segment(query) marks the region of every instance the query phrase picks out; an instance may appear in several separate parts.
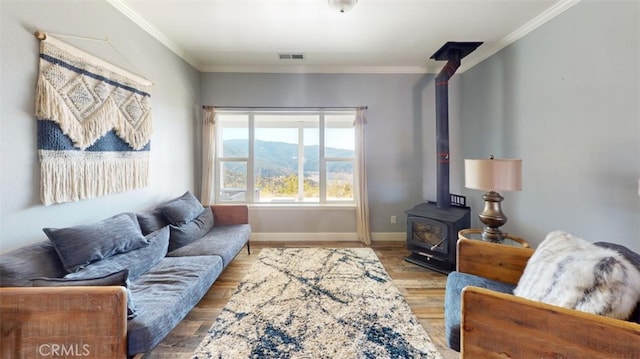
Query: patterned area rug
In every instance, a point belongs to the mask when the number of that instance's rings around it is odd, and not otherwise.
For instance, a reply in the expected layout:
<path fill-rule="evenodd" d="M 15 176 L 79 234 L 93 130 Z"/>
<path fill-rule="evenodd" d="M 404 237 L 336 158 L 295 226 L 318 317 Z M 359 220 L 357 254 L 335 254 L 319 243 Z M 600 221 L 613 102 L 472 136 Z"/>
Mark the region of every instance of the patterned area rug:
<path fill-rule="evenodd" d="M 234 294 L 220 314 L 194 354 L 193 359 L 217 358 L 442 358 L 380 262 L 373 250 L 368 248 L 345 248 L 339 249 L 313 248 L 289 249 L 263 249 Z"/>

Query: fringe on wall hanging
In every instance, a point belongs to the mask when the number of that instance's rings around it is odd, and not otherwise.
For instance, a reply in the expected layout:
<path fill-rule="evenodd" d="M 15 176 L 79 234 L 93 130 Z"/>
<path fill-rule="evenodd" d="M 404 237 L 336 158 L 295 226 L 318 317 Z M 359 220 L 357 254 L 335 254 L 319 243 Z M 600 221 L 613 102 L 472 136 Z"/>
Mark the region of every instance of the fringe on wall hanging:
<path fill-rule="evenodd" d="M 41 200 L 45 205 L 68 202 L 132 190 L 148 186 L 150 142 L 152 123 L 149 91 L 152 83 L 90 55 L 49 35 L 38 32 L 36 36 L 41 39 L 39 69 L 35 98 L 35 116 L 37 120 L 38 152 L 41 168 Z"/>

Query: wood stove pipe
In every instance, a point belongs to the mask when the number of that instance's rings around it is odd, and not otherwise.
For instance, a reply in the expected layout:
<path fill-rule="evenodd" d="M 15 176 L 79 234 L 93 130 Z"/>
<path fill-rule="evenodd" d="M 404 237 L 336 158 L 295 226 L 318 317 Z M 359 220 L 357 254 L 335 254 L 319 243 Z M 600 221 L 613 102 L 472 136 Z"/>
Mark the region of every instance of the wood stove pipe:
<path fill-rule="evenodd" d="M 436 136 L 437 174 L 437 208 L 449 208 L 450 204 L 450 185 L 449 142 L 448 109 L 448 82 L 460 65 L 460 59 L 459 52 L 452 52 L 446 65 L 435 78 Z"/>
<path fill-rule="evenodd" d="M 448 209 L 451 205 L 450 184 L 449 147 L 449 126 L 448 103 L 448 84 L 449 80 L 454 74 L 461 64 L 461 59 L 476 49 L 483 42 L 448 42 L 430 57 L 437 60 L 448 60 L 448 61 L 435 79 L 436 134 L 436 152 L 437 174 L 437 199 L 436 204 L 438 208 Z"/>

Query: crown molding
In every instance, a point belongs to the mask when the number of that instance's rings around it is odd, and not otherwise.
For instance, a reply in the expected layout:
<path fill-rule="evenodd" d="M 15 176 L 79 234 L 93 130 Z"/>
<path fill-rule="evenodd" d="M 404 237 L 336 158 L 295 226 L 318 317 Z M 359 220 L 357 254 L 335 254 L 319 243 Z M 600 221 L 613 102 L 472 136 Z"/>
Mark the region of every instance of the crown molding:
<path fill-rule="evenodd" d="M 582 0 L 562 0 L 546 10 L 536 17 L 503 38 L 494 44 L 484 49 L 483 56 L 476 58 L 470 58 L 462 63 L 458 71 L 461 73 L 471 68 L 497 53 L 497 52 L 514 43 L 526 35 L 532 32 L 544 24 L 561 14 L 568 9 L 580 2 Z"/>
<path fill-rule="evenodd" d="M 107 0 L 105 1 L 114 7 L 133 22 L 140 27 L 146 32 L 153 37 L 178 56 L 197 69 L 199 64 L 192 58 L 178 45 L 149 23 L 136 12 L 126 4 L 124 0 Z"/>

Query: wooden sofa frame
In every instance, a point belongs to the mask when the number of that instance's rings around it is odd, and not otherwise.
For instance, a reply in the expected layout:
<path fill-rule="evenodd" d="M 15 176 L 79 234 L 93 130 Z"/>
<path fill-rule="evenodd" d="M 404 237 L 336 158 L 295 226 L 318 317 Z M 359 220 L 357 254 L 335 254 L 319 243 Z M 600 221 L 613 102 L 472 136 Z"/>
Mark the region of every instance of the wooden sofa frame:
<path fill-rule="evenodd" d="M 461 356 L 471 358 L 629 358 L 640 358 L 640 324 L 596 315 L 559 307 L 477 287 L 467 287 L 462 291 Z M 535 250 L 529 248 L 513 247 L 474 240 L 458 240 L 457 263 L 457 271 L 508 283 L 517 284 L 529 258 Z"/>
<path fill-rule="evenodd" d="M 0 287 L 0 358 L 63 358 L 78 357 L 96 359 L 115 359 L 127 357 L 127 300 L 125 288 L 118 286 L 97 286 L 93 287 Z M 248 224 L 248 207 L 244 205 L 212 205 L 215 225 Z"/>
<path fill-rule="evenodd" d="M 52 357 L 63 358 L 75 357 L 94 358 L 125 358 L 127 339 L 127 304 L 125 287 L 107 286 L 103 287 L 0 287 L 0 325 L 1 329 L 0 358 L 48 358 Z"/>

